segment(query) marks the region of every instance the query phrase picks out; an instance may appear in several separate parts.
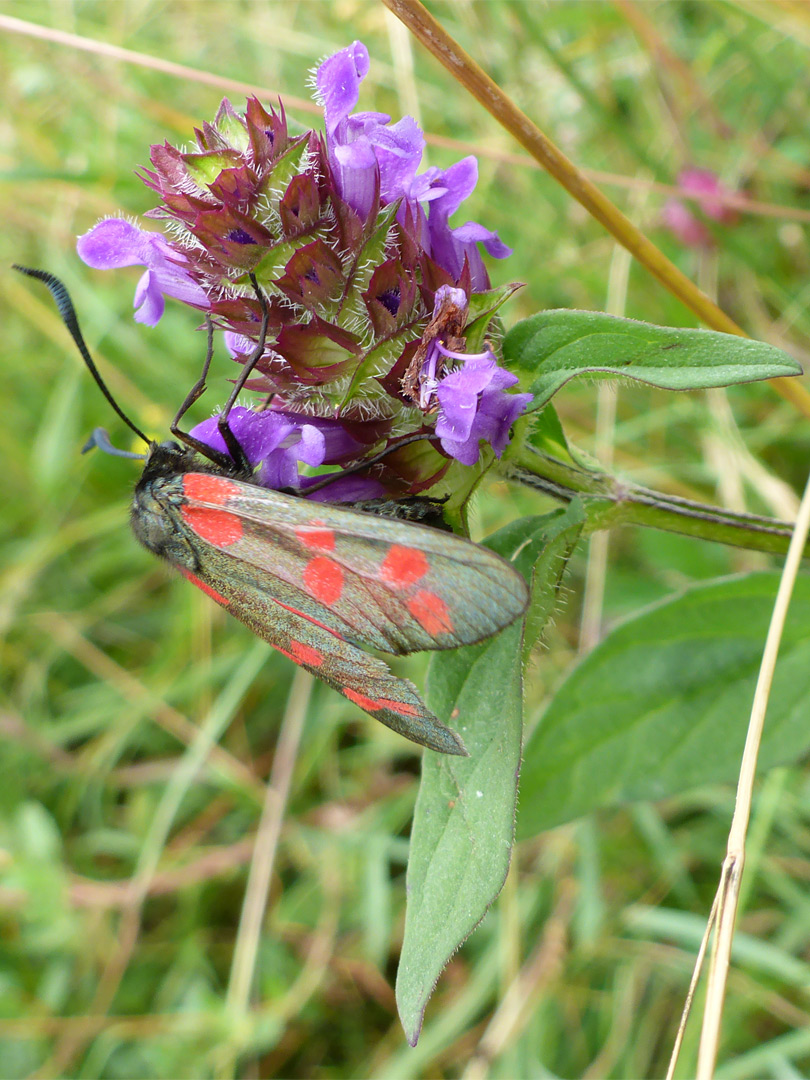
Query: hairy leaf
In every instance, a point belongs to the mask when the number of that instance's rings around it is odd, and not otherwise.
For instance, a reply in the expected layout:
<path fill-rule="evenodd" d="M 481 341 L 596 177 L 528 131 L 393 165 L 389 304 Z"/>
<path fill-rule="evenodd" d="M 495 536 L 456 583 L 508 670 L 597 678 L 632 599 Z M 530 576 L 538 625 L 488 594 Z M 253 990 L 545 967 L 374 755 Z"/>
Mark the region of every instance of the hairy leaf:
<path fill-rule="evenodd" d="M 737 774 L 759 665 L 778 584 L 778 574 L 764 573 L 700 585 L 619 625 L 567 678 L 525 748 L 519 836 L 527 837 L 599 808 L 642 799 L 659 799 L 705 783 L 731 782 Z M 798 579 L 772 688 L 760 758 L 761 769 L 798 759 L 810 746 L 810 578 Z"/>
<path fill-rule="evenodd" d="M 504 357 L 510 368 L 529 377 L 522 380 L 535 397 L 531 409 L 541 408 L 568 380 L 583 374 L 604 378 L 626 377 L 665 389 L 682 390 L 705 388 L 801 374 L 802 368 L 792 357 L 775 347 L 758 341 L 715 331 L 661 327 L 604 313 L 561 309 L 541 312 L 513 326 L 503 341 Z"/>
<path fill-rule="evenodd" d="M 397 1003 L 406 1036 L 413 1046 L 418 1039 L 427 1002 L 446 963 L 481 920 L 502 887 L 509 865 L 513 835 L 522 732 L 522 628 L 518 623 L 488 642 L 435 656 L 431 663 L 427 700 L 436 714 L 459 731 L 471 755 L 466 759 L 426 753 L 412 830 L 407 880 L 408 898 L 405 932 L 397 981 Z M 549 613 L 565 561 L 578 537 L 583 517 L 578 505 L 515 523 L 490 538 L 489 545 L 516 564 L 532 583 L 532 601 L 527 618 L 531 636 L 537 637 Z"/>

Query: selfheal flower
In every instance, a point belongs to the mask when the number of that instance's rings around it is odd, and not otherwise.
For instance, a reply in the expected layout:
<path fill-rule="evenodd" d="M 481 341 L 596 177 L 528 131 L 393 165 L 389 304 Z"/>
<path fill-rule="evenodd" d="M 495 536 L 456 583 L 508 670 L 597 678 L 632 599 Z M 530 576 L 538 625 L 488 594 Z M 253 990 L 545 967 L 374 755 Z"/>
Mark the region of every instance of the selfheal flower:
<path fill-rule="evenodd" d="M 141 264 L 147 268 L 136 288 L 133 306 L 137 309 L 134 320 L 155 326 L 164 312 L 164 296 L 170 296 L 203 310 L 208 308 L 208 298 L 204 290 L 189 273 L 185 257 L 171 246 L 161 234 L 142 230 L 123 219 L 110 218 L 104 220 L 78 239 L 77 246 L 78 253 L 85 263 L 96 269 L 109 269 Z"/>
<path fill-rule="evenodd" d="M 472 288 L 476 291 L 487 289 L 490 281 L 477 245 L 482 242 L 489 255 L 498 258 L 506 258 L 512 251 L 502 242 L 496 233 L 472 221 L 453 229 L 449 227 L 449 218 L 473 191 L 477 183 L 478 165 L 475 157 L 469 156 L 446 170 L 432 168 L 416 178 L 410 193 L 410 200 L 416 203 L 419 237 L 426 250 L 436 262 L 450 273 L 454 280 L 460 280 L 465 261 L 469 264 Z M 430 207 L 426 218 L 421 205 L 425 201 Z"/>
<path fill-rule="evenodd" d="M 318 69 L 315 86 L 324 105 L 329 155 L 342 197 L 364 217 L 377 195 L 383 205 L 402 200 L 397 220 L 407 229 L 410 222 L 418 243 L 454 280 L 459 282 L 466 259 L 470 264 L 473 289 L 486 289 L 490 283 L 477 245 L 481 242 L 492 257 L 504 258 L 512 252 L 495 233 L 472 221 L 452 230 L 447 221 L 476 187 L 478 170 L 476 158 L 469 156 L 446 170 L 431 168 L 417 176 L 425 144 L 423 134 L 413 118 L 406 117 L 390 127 L 390 117 L 380 113 L 350 113 L 358 101 L 360 85 L 369 68 L 368 52 L 360 41 L 327 59 Z M 429 215 L 422 207 L 429 203 Z"/>
<path fill-rule="evenodd" d="M 354 42 L 351 46 L 331 56 L 320 65 L 314 79 L 318 97 L 323 104 L 328 153 L 341 196 L 363 217 L 367 217 L 377 197 L 385 205 L 400 199 L 409 189 L 421 161 L 425 143 L 423 134 L 412 117 L 405 117 L 391 126 L 389 115 L 375 112 L 350 113 L 358 101 L 360 85 L 369 69 L 368 51 L 362 43 Z"/>
<path fill-rule="evenodd" d="M 473 419 L 459 438 L 452 380 L 447 384 L 448 406 L 442 410 L 440 385 L 466 368 L 465 316 L 474 303 L 477 342 L 509 290 L 491 290 L 479 245 L 497 258 L 509 253 L 495 233 L 472 221 L 452 228 L 449 221 L 476 186 L 477 166 L 474 158 L 419 174 L 425 137 L 410 116 L 395 122 L 378 112 L 353 112 L 370 62 L 364 45 L 357 42 L 324 61 L 315 77 L 325 112 L 325 136 L 315 131 L 291 134 L 282 108 L 272 111 L 251 98 L 242 116 L 224 99 L 214 120 L 195 131 L 196 145 L 188 151 L 167 144 L 152 146 L 151 165 L 141 176 L 160 200 L 148 216 L 167 224 L 167 237 L 115 219 L 101 223 L 79 240 L 79 253 L 91 266 L 106 268 L 139 264 L 147 268 L 137 290 L 138 320 L 155 324 L 163 312 L 165 295 L 175 297 L 205 313 L 238 365 L 252 364 L 245 390 L 271 401 L 270 408 L 232 410 L 229 426 L 244 449 L 259 484 L 307 489 L 320 481 L 306 472 L 327 465 L 354 469 L 374 459 L 373 474 L 361 471 L 311 497 L 402 496 L 428 490 L 449 467 L 449 455 L 477 460 L 479 438 L 489 439 L 500 454 L 520 400 L 502 393 L 514 380 L 497 368 L 474 393 Z M 458 294 L 456 319 L 434 327 L 431 313 L 446 288 Z M 215 419 L 195 428 L 196 437 L 224 453 Z M 421 369 L 429 353 L 434 362 L 430 389 Z M 440 415 L 444 434 L 432 430 Z M 431 441 L 411 445 L 415 434 Z"/>

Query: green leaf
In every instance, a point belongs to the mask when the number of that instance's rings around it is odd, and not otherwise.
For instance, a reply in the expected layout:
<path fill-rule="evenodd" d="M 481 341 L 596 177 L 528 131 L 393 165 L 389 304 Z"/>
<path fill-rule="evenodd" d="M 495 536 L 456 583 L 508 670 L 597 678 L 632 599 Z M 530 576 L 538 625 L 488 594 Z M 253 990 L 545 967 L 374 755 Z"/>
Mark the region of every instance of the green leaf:
<path fill-rule="evenodd" d="M 565 462 L 572 460 L 568 443 L 561 423 L 553 405 L 548 403 L 532 417 L 528 442 L 535 449 Z"/>
<path fill-rule="evenodd" d="M 427 1002 L 446 963 L 483 917 L 501 889 L 509 867 L 513 837 L 522 730 L 522 627 L 519 622 L 483 644 L 436 655 L 431 661 L 427 702 L 437 715 L 460 732 L 471 755 L 466 760 L 425 752 L 421 785 L 414 815 L 407 878 L 408 898 L 405 931 L 396 987 L 399 1014 L 409 1043 L 416 1045 Z M 559 579 L 570 539 L 582 509 L 574 507 L 514 523 L 491 538 L 487 544 L 512 561 L 533 581 L 533 598 L 529 617 L 532 634 L 537 634 L 551 607 L 547 598 L 537 599 L 535 585 Z"/>
<path fill-rule="evenodd" d="M 617 627 L 568 677 L 525 747 L 519 837 L 527 837 L 599 808 L 642 799 L 659 799 L 706 783 L 731 782 L 737 775 L 760 661 L 779 579 L 773 572 L 709 583 L 654 607 Z M 760 758 L 761 769 L 801 758 L 810 746 L 810 578 L 797 580 L 772 688 Z"/>
<path fill-rule="evenodd" d="M 577 498 L 567 506 L 544 515 L 516 520 L 490 537 L 488 543 L 500 550 L 516 551 L 512 561 L 531 583 L 530 605 L 524 620 L 524 636 L 523 649 L 525 660 L 541 635 L 557 603 L 559 591 L 568 561 L 576 546 L 586 520 L 585 510 Z"/>
<path fill-rule="evenodd" d="M 484 350 L 487 335 L 493 333 L 493 317 L 500 307 L 521 287 L 521 283 L 509 283 L 481 293 L 473 293 L 470 297 L 466 325 L 464 331 L 466 342 L 466 351 L 472 353 Z M 496 335 L 501 336 L 502 331 Z"/>
<path fill-rule="evenodd" d="M 750 339 L 706 330 L 667 328 L 596 312 L 561 309 L 541 312 L 515 325 L 507 334 L 503 344 L 504 358 L 510 369 L 528 374 L 528 389 L 536 396 L 532 408 L 539 409 L 569 380 L 584 373 L 599 378 L 627 377 L 665 389 L 680 390 L 725 386 L 743 382 L 802 374 L 800 364 L 776 347 Z"/>

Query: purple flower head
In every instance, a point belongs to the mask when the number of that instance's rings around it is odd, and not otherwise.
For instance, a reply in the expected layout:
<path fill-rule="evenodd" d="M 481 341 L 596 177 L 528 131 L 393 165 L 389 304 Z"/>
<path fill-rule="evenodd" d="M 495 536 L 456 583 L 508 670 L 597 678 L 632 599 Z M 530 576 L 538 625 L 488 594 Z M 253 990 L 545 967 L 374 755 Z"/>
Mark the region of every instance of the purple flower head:
<path fill-rule="evenodd" d="M 111 218 L 102 221 L 76 241 L 78 254 L 87 265 L 97 269 L 110 269 L 134 265 L 143 265 L 147 268 L 137 285 L 133 305 L 136 309 L 135 320 L 151 326 L 156 325 L 164 312 L 164 296 L 170 296 L 203 310 L 209 308 L 208 298 L 204 290 L 189 274 L 184 256 L 169 244 L 161 234 L 142 230 L 123 219 Z"/>
<path fill-rule="evenodd" d="M 166 225 L 165 234 L 144 231 L 123 219 L 104 220 L 78 241 L 80 257 L 94 268 L 145 267 L 135 295 L 136 320 L 154 325 L 161 317 L 167 295 L 204 312 L 237 365 L 252 364 L 245 390 L 272 399 L 272 407 L 261 412 L 241 407 L 231 411 L 231 426 L 261 484 L 305 490 L 320 482 L 311 472 L 333 464 L 336 470 L 374 458 L 373 480 L 362 469 L 310 494 L 312 498 L 358 498 L 389 494 L 401 496 L 429 490 L 449 467 L 448 455 L 475 462 L 481 437 L 500 453 L 525 396 L 504 393 L 516 380 L 500 369 L 490 352 L 467 356 L 467 319 L 471 310 L 475 348 L 480 350 L 488 320 L 509 292 L 490 289 L 481 249 L 500 259 L 510 253 L 495 233 L 472 221 L 452 228 L 450 222 L 477 184 L 477 163 L 471 156 L 446 169 L 430 168 L 419 175 L 426 140 L 413 117 L 397 120 L 379 112 L 356 112 L 362 82 L 369 70 L 369 51 L 357 41 L 321 63 L 314 80 L 324 108 L 324 131 L 290 132 L 283 107 L 270 110 L 251 98 L 242 114 L 224 99 L 213 120 L 196 128 L 190 147 L 155 145 L 141 177 L 157 198 L 149 217 Z M 196 437 L 225 452 L 215 419 L 195 428 Z M 409 435 L 430 437 L 438 416 L 437 439 L 413 444 Z"/>

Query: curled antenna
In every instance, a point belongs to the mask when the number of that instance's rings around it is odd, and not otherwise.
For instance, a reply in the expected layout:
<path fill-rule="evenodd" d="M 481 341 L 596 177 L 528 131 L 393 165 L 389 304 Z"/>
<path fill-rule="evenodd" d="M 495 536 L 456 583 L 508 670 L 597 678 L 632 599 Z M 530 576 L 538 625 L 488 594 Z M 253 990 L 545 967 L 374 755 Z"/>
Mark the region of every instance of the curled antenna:
<path fill-rule="evenodd" d="M 95 428 L 85 444 L 82 448 L 82 454 L 89 453 L 92 449 L 97 448 L 109 455 L 138 460 L 145 460 L 146 455 L 124 450 L 114 446 L 110 441 L 108 432 L 102 427 Z"/>
<path fill-rule="evenodd" d="M 60 315 L 87 366 L 100 389 L 116 413 L 133 432 L 148 445 L 151 441 L 129 418 L 118 405 L 102 378 L 91 356 L 83 338 L 72 302 L 65 286 L 59 279 L 49 272 L 13 264 L 13 268 L 28 276 L 43 282 L 49 290 L 57 306 Z M 103 449 L 103 444 L 95 439 L 95 433 L 90 443 Z"/>

